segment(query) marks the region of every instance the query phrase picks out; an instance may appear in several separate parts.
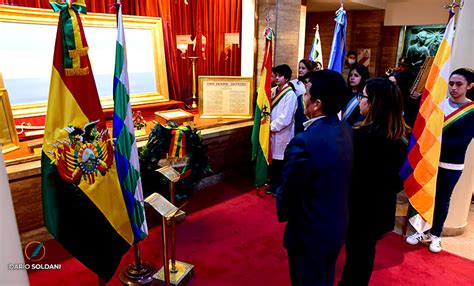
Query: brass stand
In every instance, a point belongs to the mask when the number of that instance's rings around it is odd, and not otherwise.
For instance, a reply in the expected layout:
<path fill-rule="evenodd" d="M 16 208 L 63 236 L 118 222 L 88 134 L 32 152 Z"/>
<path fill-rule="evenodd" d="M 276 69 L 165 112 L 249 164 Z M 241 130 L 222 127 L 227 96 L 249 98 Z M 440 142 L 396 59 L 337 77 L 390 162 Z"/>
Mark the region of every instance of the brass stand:
<path fill-rule="evenodd" d="M 165 224 L 170 227 L 170 231 L 169 236 L 170 236 L 171 252 L 171 256 L 170 260 L 165 263 L 165 258 L 167 261 L 167 255 L 164 254 L 168 248 L 165 248 L 165 243 L 163 243 L 163 267 L 156 273 L 154 277 L 159 280 L 164 281 L 166 286 L 167 277 L 169 279 L 172 285 L 178 285 L 176 286 L 186 285 L 186 284 L 193 274 L 194 265 L 190 264 L 176 260 L 176 221 L 183 221 L 186 215 L 186 213 L 179 209 L 172 216 L 167 218 L 168 221 L 163 221 L 163 228 Z M 170 194 L 171 202 L 174 206 L 175 197 L 174 199 L 174 182 L 170 180 Z M 163 233 L 163 241 L 167 240 L 166 239 L 166 233 Z M 169 271 L 164 271 L 165 269 L 169 269 Z"/>
<path fill-rule="evenodd" d="M 178 261 L 176 261 L 176 269 L 177 269 L 176 273 L 172 273 L 171 270 L 167 273 L 163 274 L 164 267 L 159 270 L 157 274 L 156 273 L 154 277 L 154 278 L 161 282 L 159 284 L 168 286 L 169 285 L 174 285 L 181 286 L 186 285 L 186 284 L 192 276 L 193 274 L 193 270 L 194 266 L 193 265 Z M 168 275 L 168 279 L 170 279 L 170 284 L 166 284 L 165 279 L 162 275 Z M 168 262 L 171 263 L 171 260 Z"/>
<path fill-rule="evenodd" d="M 139 243 L 138 242 L 134 244 L 135 262 L 125 267 L 120 273 L 119 278 L 123 285 L 146 285 L 150 284 L 153 280 L 153 276 L 156 272 L 156 269 L 151 263 L 142 261 L 140 257 Z"/>
<path fill-rule="evenodd" d="M 163 238 L 163 266 L 154 276 L 154 278 L 160 281 L 162 286 L 163 285 L 167 286 L 172 285 L 181 286 L 186 284 L 189 280 L 193 273 L 194 266 L 190 264 L 176 260 L 175 243 L 175 222 L 176 216 L 170 217 L 163 217 L 163 232 L 162 230 Z M 171 252 L 171 259 L 168 260 L 167 233 L 166 229 L 169 224 L 171 228 L 170 236 Z M 166 268 L 169 271 L 165 271 Z"/>
<path fill-rule="evenodd" d="M 190 278 L 193 274 L 193 270 L 194 266 L 190 264 L 176 260 L 175 243 L 175 221 L 176 217 L 173 215 L 171 216 L 163 216 L 162 221 L 162 232 L 163 254 L 163 266 L 153 277 L 161 282 L 160 286 L 161 285 L 169 286 L 170 285 L 175 285 L 180 286 L 185 285 Z M 168 260 L 168 234 L 167 230 L 169 224 L 171 228 L 171 231 L 169 235 L 171 240 L 170 242 L 171 246 L 171 259 Z M 175 214 L 179 213 L 177 209 L 174 213 Z"/>
<path fill-rule="evenodd" d="M 196 87 L 196 62 L 198 58 L 199 57 L 193 56 L 189 56 L 191 57 L 188 57 L 191 62 L 192 66 L 192 106 L 190 107 L 194 108 L 192 109 L 197 108 L 197 104 Z"/>
<path fill-rule="evenodd" d="M 162 216 L 162 238 L 163 260 L 163 266 L 158 272 L 155 276 L 155 278 L 160 280 L 163 281 L 165 286 L 170 286 L 170 275 L 168 257 L 167 236 L 167 220 L 166 216 Z M 164 269 L 168 269 L 165 272 Z M 162 274 L 161 276 L 158 274 Z M 162 278 L 164 279 L 159 279 Z"/>
<path fill-rule="evenodd" d="M 174 235 L 174 222 L 179 223 L 185 220 L 186 213 L 180 209 L 179 209 L 174 216 L 174 219 L 169 222 L 171 222 L 172 232 L 172 238 Z M 170 180 L 170 201 L 174 206 L 175 204 L 175 196 L 174 192 L 175 186 L 175 182 L 174 182 Z M 180 176 L 178 180 L 182 179 L 188 176 L 189 175 L 189 171 L 187 174 L 184 174 Z M 174 245 L 172 248 L 174 249 Z M 179 207 L 182 208 L 182 207 L 183 206 Z"/>

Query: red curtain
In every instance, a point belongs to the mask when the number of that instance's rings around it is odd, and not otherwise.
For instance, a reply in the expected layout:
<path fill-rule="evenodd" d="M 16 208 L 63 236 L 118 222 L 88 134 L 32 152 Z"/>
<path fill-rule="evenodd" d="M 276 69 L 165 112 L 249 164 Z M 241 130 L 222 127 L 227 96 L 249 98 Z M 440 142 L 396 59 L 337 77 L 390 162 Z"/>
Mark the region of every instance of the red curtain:
<path fill-rule="evenodd" d="M 122 0 L 123 14 L 130 15 L 162 17 L 163 25 L 168 81 L 170 99 L 181 100 L 187 104 L 191 104 L 192 90 L 191 64 L 188 56 L 197 56 L 197 75 L 212 75 L 235 76 L 240 75 L 241 61 L 240 57 L 241 53 L 240 44 L 225 45 L 225 33 L 241 33 L 241 0 L 188 0 L 189 4 L 185 4 L 184 0 Z M 86 0 L 87 10 L 91 12 L 102 13 L 115 13 L 112 8 L 113 0 Z M 50 9 L 49 0 L 0 0 L 0 4 L 29 7 Z M 176 35 L 191 35 L 195 42 L 195 46 L 189 44 L 187 51 L 183 54 L 177 48 Z M 202 40 L 203 35 L 206 39 L 206 44 Z"/>

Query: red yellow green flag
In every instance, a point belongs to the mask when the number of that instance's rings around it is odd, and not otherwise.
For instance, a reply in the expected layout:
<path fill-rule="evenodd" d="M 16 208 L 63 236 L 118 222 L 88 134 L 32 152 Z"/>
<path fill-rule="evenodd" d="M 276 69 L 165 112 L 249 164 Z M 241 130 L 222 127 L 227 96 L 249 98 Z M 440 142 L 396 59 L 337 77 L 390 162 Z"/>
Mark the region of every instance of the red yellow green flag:
<path fill-rule="evenodd" d="M 51 2 L 54 11 L 60 11 L 54 54 L 42 157 L 42 182 L 44 221 L 48 230 L 71 254 L 105 281 L 109 281 L 120 262 L 122 256 L 130 247 L 133 242 L 133 236 L 114 161 L 113 142 L 105 123 L 104 117 L 87 53 L 88 48 L 79 13 L 86 13 L 84 1 Z"/>
<path fill-rule="evenodd" d="M 454 17 L 451 17 L 446 29 L 441 43 L 428 76 L 427 82 L 422 95 L 422 101 L 418 115 L 411 135 L 409 147 L 409 153 L 406 161 L 400 173 L 401 177 L 404 181 L 404 188 L 411 204 L 418 214 L 409 219 L 417 231 L 422 232 L 431 228 L 433 221 L 437 174 L 441 150 L 441 138 L 444 121 L 444 114 L 441 108 L 441 105 L 447 94 L 447 90 L 450 70 L 450 60 L 454 34 Z"/>
<path fill-rule="evenodd" d="M 258 88 L 258 92 L 254 118 L 254 124 L 252 132 L 252 143 L 253 147 L 252 154 L 252 160 L 254 160 L 256 164 L 256 169 L 255 184 L 258 187 L 264 185 L 267 179 L 267 173 L 268 167 L 271 162 L 270 141 L 270 123 L 271 101 L 271 85 L 272 63 L 272 53 L 273 31 L 271 27 L 266 27 L 264 34 L 265 40 L 266 42 L 263 62 L 262 66 L 260 83 Z"/>

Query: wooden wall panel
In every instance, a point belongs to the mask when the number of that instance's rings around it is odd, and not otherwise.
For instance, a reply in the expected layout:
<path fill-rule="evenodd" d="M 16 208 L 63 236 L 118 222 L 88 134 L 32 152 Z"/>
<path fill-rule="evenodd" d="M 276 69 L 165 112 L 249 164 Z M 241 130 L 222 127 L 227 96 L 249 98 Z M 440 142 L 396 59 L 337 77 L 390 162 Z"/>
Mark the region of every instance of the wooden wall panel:
<path fill-rule="evenodd" d="M 365 48 L 371 49 L 371 56 L 369 68 L 370 74 L 373 76 L 378 74 L 376 72 L 378 69 L 382 38 L 382 31 L 384 16 L 384 10 L 372 10 L 370 11 L 354 11 L 350 14 L 353 19 L 350 32 L 351 42 L 348 46 L 350 50 L 355 50 Z"/>
<path fill-rule="evenodd" d="M 324 65 L 325 69 L 327 67 L 330 51 L 334 30 L 335 25 L 334 18 L 335 15 L 334 12 L 313 12 L 307 14 L 306 23 L 306 30 L 305 37 L 306 35 L 304 54 L 306 59 L 309 54 L 314 37 L 315 33 L 314 29 L 318 23 L 319 26 L 319 32 L 321 40 Z"/>
<path fill-rule="evenodd" d="M 369 70 L 372 76 L 378 76 L 383 75 L 386 68 L 394 66 L 395 61 L 400 27 L 387 27 L 383 26 L 384 18 L 384 10 L 371 10 L 363 11 L 353 10 L 347 12 L 346 47 L 346 51 L 367 48 L 371 48 L 371 60 Z M 335 25 L 334 20 L 335 12 L 314 12 L 307 15 L 306 30 L 305 53 L 305 58 L 309 53 L 314 36 L 314 27 L 319 24 L 322 47 L 324 66 L 327 67 L 334 30 Z"/>
<path fill-rule="evenodd" d="M 384 74 L 387 68 L 395 67 L 397 62 L 397 53 L 399 36 L 401 28 L 400 26 L 383 26 L 382 31 L 382 35 L 383 39 L 382 41 L 381 60 L 379 65 L 378 74 Z"/>
<path fill-rule="evenodd" d="M 225 135 L 207 139 L 203 142 L 208 145 L 208 150 L 209 162 L 214 174 L 222 173 L 237 168 L 247 168 L 251 166 L 251 147 L 252 149 L 251 140 L 251 128 L 244 128 L 237 132 Z"/>
<path fill-rule="evenodd" d="M 41 186 L 41 176 L 34 176 L 13 181 L 10 181 L 10 187 L 18 225 L 19 232 L 22 233 L 34 230 L 43 227 L 43 220 Z"/>

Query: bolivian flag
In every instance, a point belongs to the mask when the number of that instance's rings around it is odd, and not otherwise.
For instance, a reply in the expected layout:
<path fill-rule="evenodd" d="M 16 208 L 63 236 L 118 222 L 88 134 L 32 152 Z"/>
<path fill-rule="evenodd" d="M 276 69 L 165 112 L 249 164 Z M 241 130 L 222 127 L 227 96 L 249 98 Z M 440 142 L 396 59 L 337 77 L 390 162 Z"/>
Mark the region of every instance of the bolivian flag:
<path fill-rule="evenodd" d="M 254 123 L 252 133 L 252 143 L 253 147 L 252 154 L 252 160 L 254 160 L 256 164 L 256 169 L 255 184 L 258 187 L 264 185 L 267 179 L 267 174 L 268 166 L 271 162 L 270 139 L 270 123 L 271 101 L 271 85 L 272 63 L 272 51 L 273 31 L 270 27 L 266 27 L 265 30 L 264 35 L 266 43 L 260 81 L 259 85 L 256 105 L 254 119 Z"/>
<path fill-rule="evenodd" d="M 120 186 L 114 161 L 113 144 L 104 120 L 104 116 L 100 103 L 87 52 L 88 48 L 79 13 L 86 13 L 84 1 L 57 2 L 51 2 L 54 11 L 60 11 L 54 54 L 42 157 L 42 182 L 44 221 L 49 232 L 75 257 L 105 281 L 109 281 L 116 269 L 123 255 L 133 243 L 133 234 Z"/>

